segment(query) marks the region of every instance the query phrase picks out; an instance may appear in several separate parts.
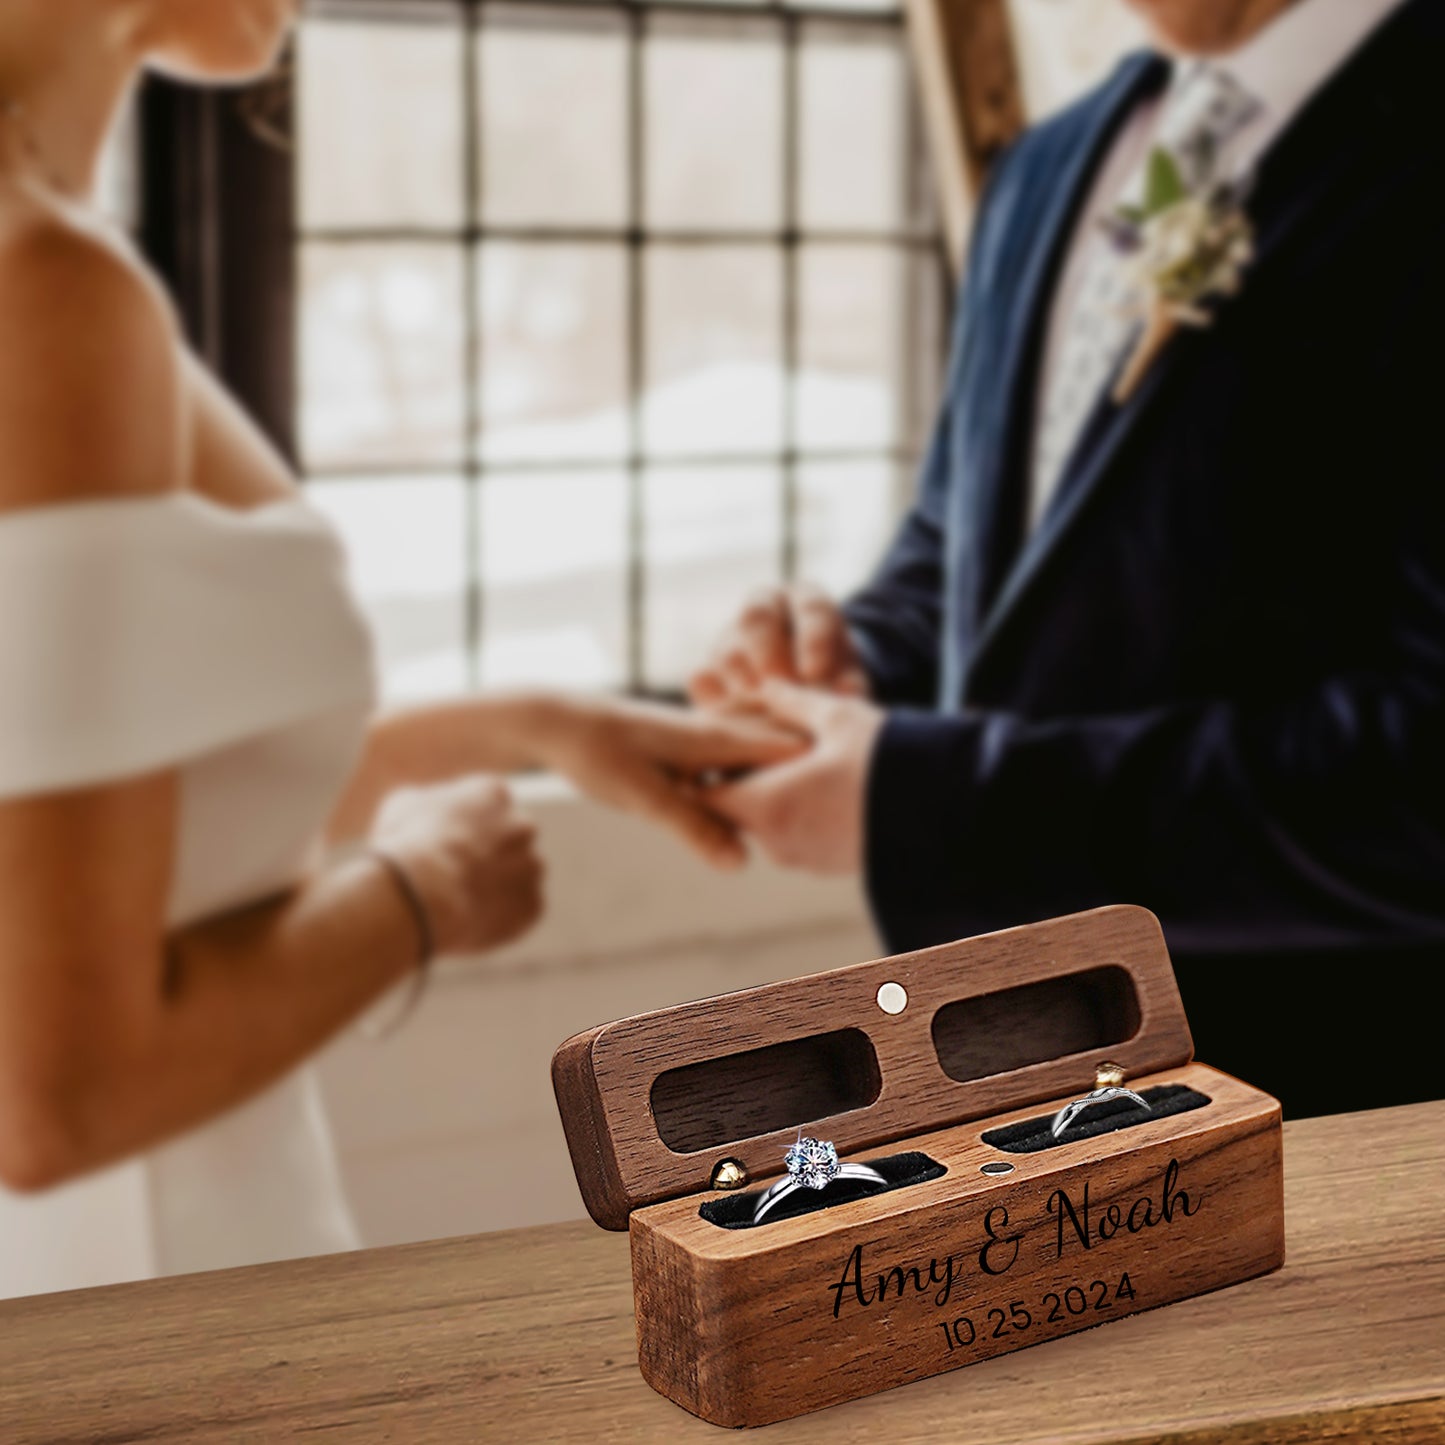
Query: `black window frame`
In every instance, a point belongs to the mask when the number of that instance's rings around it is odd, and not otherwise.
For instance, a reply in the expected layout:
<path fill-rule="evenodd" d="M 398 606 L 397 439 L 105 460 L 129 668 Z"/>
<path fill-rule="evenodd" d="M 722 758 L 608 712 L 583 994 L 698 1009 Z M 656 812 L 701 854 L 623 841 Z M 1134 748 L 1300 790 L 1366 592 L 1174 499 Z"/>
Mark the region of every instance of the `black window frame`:
<path fill-rule="evenodd" d="M 646 570 L 644 479 L 649 465 L 681 469 L 737 462 L 779 464 L 783 489 L 779 575 L 787 581 L 798 576 L 799 469 L 809 463 L 868 461 L 910 470 L 917 462 L 932 409 L 932 381 L 940 378 L 953 283 L 924 147 L 917 99 L 910 109 L 910 205 L 928 216 L 925 225 L 893 231 L 803 228 L 798 219 L 799 58 L 804 26 L 833 24 L 858 33 L 871 28 L 903 36 L 902 13 L 783 3 L 731 4 L 723 0 L 524 0 L 551 9 L 620 15 L 629 35 L 629 215 L 622 229 L 575 226 L 518 227 L 484 221 L 479 191 L 476 40 L 486 10 L 511 0 L 307 0 L 306 18 L 422 23 L 431 17 L 463 28 L 464 102 L 467 107 L 466 208 L 463 228 L 302 229 L 297 212 L 293 147 L 293 59 L 288 53 L 272 76 L 246 88 L 199 89 L 152 77 L 143 87 L 138 110 L 140 243 L 170 285 L 192 343 L 297 472 L 324 484 L 327 468 L 306 469 L 300 446 L 299 259 L 305 241 L 456 240 L 465 253 L 464 465 L 444 467 L 465 482 L 470 530 L 478 529 L 479 491 L 489 473 L 615 468 L 629 480 L 626 691 L 645 694 Z M 622 460 L 499 463 L 483 459 L 477 305 L 481 245 L 488 240 L 622 241 L 628 275 L 627 398 L 630 417 L 628 449 Z M 644 221 L 642 36 L 653 17 L 768 18 L 780 28 L 784 58 L 784 209 L 780 229 L 664 231 Z M 652 458 L 645 448 L 640 417 L 646 382 L 646 247 L 652 244 L 762 244 L 781 250 L 783 269 L 782 365 L 786 378 L 783 446 L 763 454 Z M 930 266 L 927 293 L 936 300 L 936 314 L 925 315 L 922 296 L 910 298 L 920 343 L 903 349 L 911 374 L 901 386 L 911 408 L 902 441 L 894 447 L 820 448 L 797 445 L 793 400 L 800 356 L 799 269 L 803 245 L 874 245 L 922 254 Z M 468 682 L 477 685 L 486 582 L 471 546 L 464 608 Z M 378 477 L 436 472 L 436 464 L 383 463 L 374 470 Z M 348 466 L 346 476 L 365 475 L 369 469 Z"/>

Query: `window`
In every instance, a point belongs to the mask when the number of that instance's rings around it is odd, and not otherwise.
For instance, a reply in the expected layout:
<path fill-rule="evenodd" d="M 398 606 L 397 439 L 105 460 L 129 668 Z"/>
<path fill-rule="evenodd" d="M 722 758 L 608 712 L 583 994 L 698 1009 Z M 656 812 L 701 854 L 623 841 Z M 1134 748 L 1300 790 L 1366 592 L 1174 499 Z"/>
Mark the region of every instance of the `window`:
<path fill-rule="evenodd" d="M 309 6 L 296 54 L 300 459 L 314 499 L 341 526 L 380 638 L 387 691 L 396 698 L 515 683 L 673 691 L 751 586 L 803 575 L 841 592 L 865 576 L 888 537 L 932 412 L 949 308 L 898 13 L 889 0 L 835 0 L 830 9 L 728 0 L 613 3 L 407 0 L 329 0 Z"/>

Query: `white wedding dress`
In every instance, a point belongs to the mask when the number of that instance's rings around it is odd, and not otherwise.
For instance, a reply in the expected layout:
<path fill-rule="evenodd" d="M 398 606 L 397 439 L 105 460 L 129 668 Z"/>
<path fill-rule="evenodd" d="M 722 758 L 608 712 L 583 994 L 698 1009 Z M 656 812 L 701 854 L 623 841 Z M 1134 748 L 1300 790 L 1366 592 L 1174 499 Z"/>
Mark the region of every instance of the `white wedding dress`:
<path fill-rule="evenodd" d="M 370 638 L 349 589 L 341 546 L 326 522 L 299 497 L 239 512 L 188 494 L 49 506 L 0 516 L 0 801 L 82 788 L 169 768 L 179 769 L 181 812 L 168 919 L 177 927 L 272 895 L 295 882 L 315 856 L 321 827 L 357 757 L 375 692 Z M 314 1078 L 304 1069 L 244 1105 L 151 1153 L 42 1194 L 17 1196 L 0 1187 L 0 1297 L 339 1250 L 357 1245 Z"/>

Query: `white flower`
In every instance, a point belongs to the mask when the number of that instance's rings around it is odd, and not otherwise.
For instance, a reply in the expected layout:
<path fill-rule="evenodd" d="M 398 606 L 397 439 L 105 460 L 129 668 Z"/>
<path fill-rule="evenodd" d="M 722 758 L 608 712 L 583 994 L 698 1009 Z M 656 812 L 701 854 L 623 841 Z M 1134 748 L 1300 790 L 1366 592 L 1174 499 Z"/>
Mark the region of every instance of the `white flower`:
<path fill-rule="evenodd" d="M 1201 303 L 1213 297 L 1233 295 L 1241 288 L 1243 272 L 1253 256 L 1252 228 L 1236 196 L 1226 188 L 1215 187 L 1202 193 L 1180 188 L 1147 212 L 1126 217 L 1132 233 L 1126 261 L 1135 293 L 1163 305 L 1185 324 L 1208 324 Z"/>
<path fill-rule="evenodd" d="M 1193 190 L 1186 184 L 1177 162 L 1168 151 L 1157 147 L 1149 159 L 1143 205 L 1123 206 L 1105 220 L 1104 230 L 1124 259 L 1131 296 L 1130 305 L 1143 324 L 1132 355 L 1127 360 L 1112 395 L 1120 405 L 1129 398 L 1156 357 L 1179 326 L 1208 327 L 1212 318 L 1204 302 L 1237 293 L 1253 254 L 1253 230 L 1236 190 L 1209 182 Z"/>

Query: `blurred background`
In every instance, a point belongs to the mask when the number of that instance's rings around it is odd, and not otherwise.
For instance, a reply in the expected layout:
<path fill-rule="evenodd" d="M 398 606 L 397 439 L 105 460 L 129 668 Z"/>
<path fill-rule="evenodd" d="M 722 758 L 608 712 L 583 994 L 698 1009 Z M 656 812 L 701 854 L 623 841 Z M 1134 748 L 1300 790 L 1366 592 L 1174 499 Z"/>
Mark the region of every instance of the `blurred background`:
<path fill-rule="evenodd" d="M 947 0 L 919 0 L 908 13 L 888 0 L 533 0 L 310 0 L 292 56 L 265 84 L 244 92 L 200 93 L 153 81 L 140 96 L 108 165 L 108 201 L 169 280 L 194 342 L 301 470 L 313 499 L 340 527 L 380 642 L 387 698 L 406 700 L 524 684 L 673 696 L 750 588 L 796 576 L 845 594 L 875 563 L 907 498 L 937 400 L 964 208 L 938 119 L 937 52 L 948 47 Z M 741 878 L 712 876 L 660 836 L 583 804 L 552 778 L 522 780 L 551 864 L 551 917 L 523 945 L 479 963 L 448 965 L 402 1033 L 381 1043 L 347 1035 L 321 1061 L 343 1168 L 369 1245 L 581 1216 L 552 1098 L 547 1063 L 564 1036 L 613 1017 L 871 957 L 878 950 L 858 888 L 754 867 Z M 1012 96 L 1031 120 L 1069 102 L 1139 41 L 1118 0 L 1010 0 Z"/>

